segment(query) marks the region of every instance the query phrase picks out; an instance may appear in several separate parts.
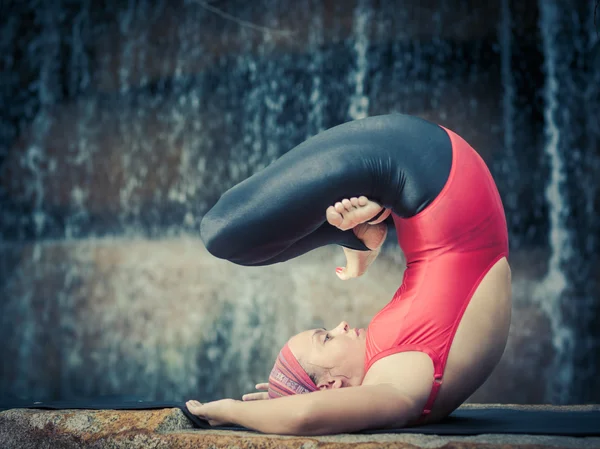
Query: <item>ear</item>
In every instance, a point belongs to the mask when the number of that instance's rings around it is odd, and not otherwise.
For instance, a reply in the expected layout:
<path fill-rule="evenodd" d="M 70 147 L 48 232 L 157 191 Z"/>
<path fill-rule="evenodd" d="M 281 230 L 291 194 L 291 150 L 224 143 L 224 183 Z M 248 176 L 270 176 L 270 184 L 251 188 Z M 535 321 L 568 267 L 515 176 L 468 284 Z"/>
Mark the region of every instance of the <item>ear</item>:
<path fill-rule="evenodd" d="M 329 378 L 327 379 L 322 379 L 317 386 L 320 390 L 324 390 L 341 388 L 343 385 L 341 379 L 337 378 Z"/>

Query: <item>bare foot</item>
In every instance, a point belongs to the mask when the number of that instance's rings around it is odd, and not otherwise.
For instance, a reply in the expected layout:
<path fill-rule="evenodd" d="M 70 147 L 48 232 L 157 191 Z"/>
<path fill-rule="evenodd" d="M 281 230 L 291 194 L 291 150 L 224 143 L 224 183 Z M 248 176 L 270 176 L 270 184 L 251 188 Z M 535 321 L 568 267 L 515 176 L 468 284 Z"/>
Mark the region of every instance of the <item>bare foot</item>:
<path fill-rule="evenodd" d="M 368 200 L 366 196 L 361 196 L 343 200 L 330 207 L 326 210 L 326 217 L 328 222 L 332 225 L 344 231 L 351 229 L 362 223 L 367 222 L 378 214 L 384 208 L 376 202 Z M 386 210 L 380 217 L 370 224 L 375 224 L 379 223 L 387 218 L 392 211 Z"/>
<path fill-rule="evenodd" d="M 371 251 L 361 251 L 342 247 L 346 256 L 346 268 L 338 267 L 335 272 L 340 279 L 346 280 L 358 277 L 364 274 L 379 254 L 382 245 L 387 235 L 387 226 L 383 223 L 374 225 L 370 225 L 366 223 L 361 223 L 352 229 L 355 234 Z"/>

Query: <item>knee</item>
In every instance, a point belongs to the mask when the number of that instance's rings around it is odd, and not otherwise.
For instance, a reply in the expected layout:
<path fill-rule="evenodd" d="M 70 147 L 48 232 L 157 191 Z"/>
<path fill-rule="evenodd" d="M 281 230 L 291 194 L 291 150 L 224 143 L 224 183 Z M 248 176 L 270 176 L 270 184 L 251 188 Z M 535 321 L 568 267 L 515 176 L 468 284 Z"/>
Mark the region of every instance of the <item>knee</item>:
<path fill-rule="evenodd" d="M 256 262 L 254 258 L 251 250 L 248 246 L 248 241 L 244 237 L 243 230 L 238 227 L 230 220 L 209 211 L 202 219 L 200 227 L 200 235 L 201 239 L 209 253 L 215 257 L 226 260 L 239 265 L 250 266 Z"/>
<path fill-rule="evenodd" d="M 230 251 L 225 243 L 226 239 L 224 235 L 224 224 L 223 220 L 213 214 L 209 211 L 202 219 L 200 227 L 200 237 L 206 248 L 210 254 L 218 258 L 224 259 L 228 259 L 231 254 L 228 254 Z"/>

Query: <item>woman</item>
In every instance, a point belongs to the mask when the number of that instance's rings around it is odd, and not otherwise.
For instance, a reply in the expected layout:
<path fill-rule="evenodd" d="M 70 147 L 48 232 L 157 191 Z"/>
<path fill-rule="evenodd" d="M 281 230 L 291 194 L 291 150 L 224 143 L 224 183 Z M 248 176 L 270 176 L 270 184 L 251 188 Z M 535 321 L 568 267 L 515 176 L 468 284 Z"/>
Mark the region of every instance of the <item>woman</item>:
<path fill-rule="evenodd" d="M 269 378 L 268 396 L 277 400 L 245 401 L 187 402 L 189 410 L 214 424 L 233 423 L 268 433 L 309 435 L 355 431 L 371 428 L 396 428 L 440 421 L 467 399 L 485 381 L 500 360 L 506 344 L 510 322 L 511 296 L 506 222 L 500 197 L 485 163 L 467 143 L 452 131 L 418 118 L 399 114 L 369 118 L 340 125 L 307 140 L 255 175 L 226 192 L 202 221 L 201 235 L 210 253 L 242 265 L 265 265 L 284 261 L 331 242 L 344 246 L 348 265 L 336 271 L 342 280 L 361 275 L 376 256 L 388 229 L 381 222 L 391 214 L 407 264 L 401 285 L 390 302 L 373 318 L 367 330 L 353 329 L 344 322 L 332 330 L 314 329 L 293 336 L 281 351 Z M 245 399 L 263 399 L 268 393 L 254 393 Z"/>

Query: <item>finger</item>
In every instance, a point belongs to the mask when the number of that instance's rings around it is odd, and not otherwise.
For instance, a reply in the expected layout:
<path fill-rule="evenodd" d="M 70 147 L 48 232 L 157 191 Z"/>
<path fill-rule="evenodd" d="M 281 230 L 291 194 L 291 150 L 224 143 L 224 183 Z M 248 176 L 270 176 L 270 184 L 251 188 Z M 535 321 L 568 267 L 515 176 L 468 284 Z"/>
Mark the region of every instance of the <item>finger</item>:
<path fill-rule="evenodd" d="M 251 394 L 247 394 L 243 395 L 242 399 L 243 401 L 247 401 L 264 400 L 269 399 L 269 397 L 268 393 L 249 393 Z"/>
<path fill-rule="evenodd" d="M 203 417 L 202 413 L 200 412 L 202 405 L 202 404 L 197 401 L 189 401 L 185 403 L 189 411 L 193 414 L 197 416 Z"/>
<path fill-rule="evenodd" d="M 260 383 L 255 386 L 256 389 L 259 390 L 268 390 L 269 386 L 269 383 L 267 382 L 265 383 Z"/>
<path fill-rule="evenodd" d="M 342 280 L 348 280 L 348 276 L 346 268 L 339 267 L 337 268 L 336 269 L 336 275 Z"/>

